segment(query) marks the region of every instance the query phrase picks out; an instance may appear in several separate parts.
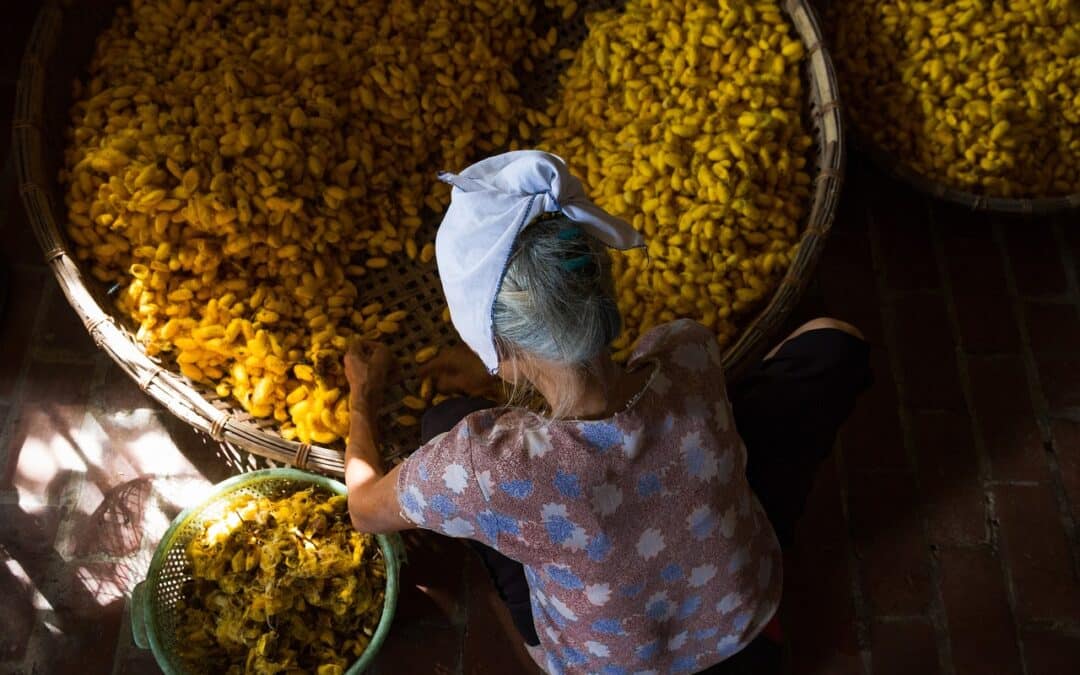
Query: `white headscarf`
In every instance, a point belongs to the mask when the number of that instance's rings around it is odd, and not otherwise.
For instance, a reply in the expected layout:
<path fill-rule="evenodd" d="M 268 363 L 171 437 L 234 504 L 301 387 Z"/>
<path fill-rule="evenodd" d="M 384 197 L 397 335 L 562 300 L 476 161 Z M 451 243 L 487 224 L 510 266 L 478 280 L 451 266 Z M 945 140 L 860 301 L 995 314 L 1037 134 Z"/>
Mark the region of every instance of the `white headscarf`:
<path fill-rule="evenodd" d="M 587 198 L 580 180 L 571 175 L 564 161 L 552 154 L 531 149 L 504 153 L 477 162 L 459 174 L 439 173 L 439 179 L 452 185 L 451 202 L 436 235 L 436 257 L 441 280 L 453 323 L 465 343 L 477 354 L 492 374 L 498 371 L 498 359 L 493 336 L 493 306 L 517 235 L 543 213 L 560 212 L 573 221 L 585 232 L 612 248 L 625 249 L 644 245 L 644 239 L 629 224 L 603 211 Z"/>

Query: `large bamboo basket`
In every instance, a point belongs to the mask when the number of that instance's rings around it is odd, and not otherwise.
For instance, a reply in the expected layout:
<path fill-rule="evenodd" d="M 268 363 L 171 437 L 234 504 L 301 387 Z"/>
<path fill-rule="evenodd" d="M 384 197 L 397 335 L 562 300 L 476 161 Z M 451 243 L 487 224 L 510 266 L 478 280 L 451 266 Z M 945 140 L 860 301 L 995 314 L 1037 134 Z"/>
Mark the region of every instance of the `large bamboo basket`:
<path fill-rule="evenodd" d="M 255 419 L 208 387 L 183 377 L 173 364 L 147 357 L 125 318 L 116 314 L 108 289 L 80 269 L 64 233 L 64 204 L 57 176 L 61 166 L 70 100 L 70 84 L 88 62 L 96 35 L 107 26 L 120 0 L 85 0 L 70 7 L 48 0 L 38 17 L 27 43 L 17 89 L 13 144 L 20 190 L 33 230 L 64 293 L 94 340 L 144 391 L 184 421 L 218 441 L 228 443 L 266 459 L 331 474 L 343 474 L 343 450 L 339 447 L 320 447 L 286 440 L 277 433 L 274 421 Z M 807 95 L 805 119 L 814 132 L 813 193 L 803 228 L 798 255 L 767 305 L 748 321 L 740 336 L 726 348 L 724 363 L 730 380 L 735 378 L 765 350 L 799 300 L 814 269 L 835 214 L 842 182 L 845 153 L 835 73 L 823 45 L 819 20 L 806 0 L 783 0 L 783 6 L 807 49 L 804 71 Z M 413 363 L 409 356 L 420 346 L 435 343 L 449 344 L 456 339 L 452 327 L 440 320 L 441 290 L 433 265 L 422 267 L 402 257 L 394 265 L 366 277 L 368 293 L 360 302 L 381 301 L 389 309 L 406 309 L 410 315 L 390 347 L 403 363 Z M 417 444 L 417 431 L 386 425 L 383 454 L 392 460 L 411 451 Z M 571 26 L 560 22 L 560 47 L 576 47 L 586 35 L 582 11 Z M 556 83 L 560 64 L 554 62 L 536 76 L 538 82 Z M 403 384 L 415 391 L 416 373 L 412 365 L 404 367 Z M 431 213 L 428 235 L 432 235 L 439 216 Z M 609 2 L 581 3 L 589 8 L 618 4 Z M 386 400 L 399 401 L 401 391 L 390 391 Z M 549 24 L 557 20 L 552 14 L 538 19 Z M 396 413 L 396 404 L 381 412 L 386 416 Z"/>
<path fill-rule="evenodd" d="M 1059 197 L 1015 198 L 991 197 L 953 188 L 920 174 L 901 161 L 894 155 L 872 141 L 870 135 L 862 131 L 855 119 L 847 119 L 847 123 L 855 137 L 854 141 L 858 150 L 870 158 L 872 162 L 890 177 L 905 183 L 924 194 L 977 211 L 1006 214 L 1049 215 L 1080 208 L 1080 193 Z"/>
<path fill-rule="evenodd" d="M 892 153 L 873 140 L 852 113 L 849 98 L 847 115 L 844 121 L 852 136 L 857 150 L 868 157 L 877 167 L 894 180 L 898 180 L 927 195 L 977 211 L 1006 214 L 1049 215 L 1080 208 L 1080 193 L 1053 197 L 1007 198 L 988 196 L 954 188 L 917 172 Z M 834 2 L 843 0 L 818 0 L 813 4 L 824 14 Z"/>

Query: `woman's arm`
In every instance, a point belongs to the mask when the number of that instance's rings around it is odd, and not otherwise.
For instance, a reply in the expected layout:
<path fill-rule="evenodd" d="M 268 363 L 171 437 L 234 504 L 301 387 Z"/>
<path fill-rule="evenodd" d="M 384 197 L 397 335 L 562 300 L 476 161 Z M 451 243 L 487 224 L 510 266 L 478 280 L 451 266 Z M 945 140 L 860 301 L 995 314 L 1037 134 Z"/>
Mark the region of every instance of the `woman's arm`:
<path fill-rule="evenodd" d="M 396 491 L 397 466 L 385 475 L 378 450 L 376 414 L 392 360 L 389 350 L 385 346 L 375 343 L 362 343 L 345 356 L 345 372 L 350 385 L 350 432 L 345 454 L 345 479 L 348 492 L 348 507 L 353 526 L 361 532 L 384 533 L 412 528 L 413 524 L 400 515 Z"/>

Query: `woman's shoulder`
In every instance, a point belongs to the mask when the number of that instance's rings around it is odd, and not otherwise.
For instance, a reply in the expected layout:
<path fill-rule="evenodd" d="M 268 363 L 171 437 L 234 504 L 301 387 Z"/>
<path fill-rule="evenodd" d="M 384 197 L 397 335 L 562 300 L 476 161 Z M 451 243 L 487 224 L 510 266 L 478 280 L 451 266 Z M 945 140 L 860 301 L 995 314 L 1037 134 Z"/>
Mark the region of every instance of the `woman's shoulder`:
<path fill-rule="evenodd" d="M 511 456 L 528 450 L 528 444 L 531 438 L 530 431 L 544 427 L 546 422 L 540 415 L 527 409 L 510 406 L 499 406 L 471 413 L 459 423 L 459 433 L 469 439 L 474 455 L 481 455 L 488 459 Z"/>
<path fill-rule="evenodd" d="M 705 326 L 690 319 L 680 319 L 653 328 L 640 338 L 630 361 L 661 359 L 673 361 L 676 366 L 694 372 L 701 372 L 722 366 L 722 355 L 715 334 Z"/>
<path fill-rule="evenodd" d="M 472 412 L 463 418 L 461 424 L 465 425 L 474 436 L 488 436 L 505 434 L 507 430 L 541 419 L 538 414 L 522 407 L 505 405 L 498 405 L 493 407 Z"/>

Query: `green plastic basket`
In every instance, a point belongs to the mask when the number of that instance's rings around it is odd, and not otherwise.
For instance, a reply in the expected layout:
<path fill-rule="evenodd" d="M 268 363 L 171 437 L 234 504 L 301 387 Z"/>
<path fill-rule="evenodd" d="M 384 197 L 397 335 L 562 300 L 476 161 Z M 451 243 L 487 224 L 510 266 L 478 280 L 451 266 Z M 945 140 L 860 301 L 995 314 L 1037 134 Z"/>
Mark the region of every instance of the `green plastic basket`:
<path fill-rule="evenodd" d="M 132 594 L 131 619 L 134 642 L 141 648 L 151 650 L 158 664 L 167 675 L 193 675 L 200 672 L 220 672 L 215 663 L 202 668 L 181 658 L 176 652 L 176 607 L 185 582 L 191 578 L 191 571 L 186 552 L 188 542 L 201 531 L 205 521 L 220 517 L 225 505 L 236 495 L 281 496 L 309 487 L 319 487 L 336 494 L 346 495 L 346 486 L 337 481 L 320 475 L 294 469 L 278 468 L 251 472 L 231 478 L 218 484 L 211 495 L 201 503 L 185 510 L 174 519 L 155 551 L 146 579 L 135 586 Z M 357 661 L 346 671 L 346 675 L 355 675 L 364 671 L 371 663 L 385 640 L 395 612 L 399 588 L 399 570 L 403 555 L 402 543 L 398 535 L 376 535 L 386 566 L 386 585 L 382 615 L 368 647 Z"/>

